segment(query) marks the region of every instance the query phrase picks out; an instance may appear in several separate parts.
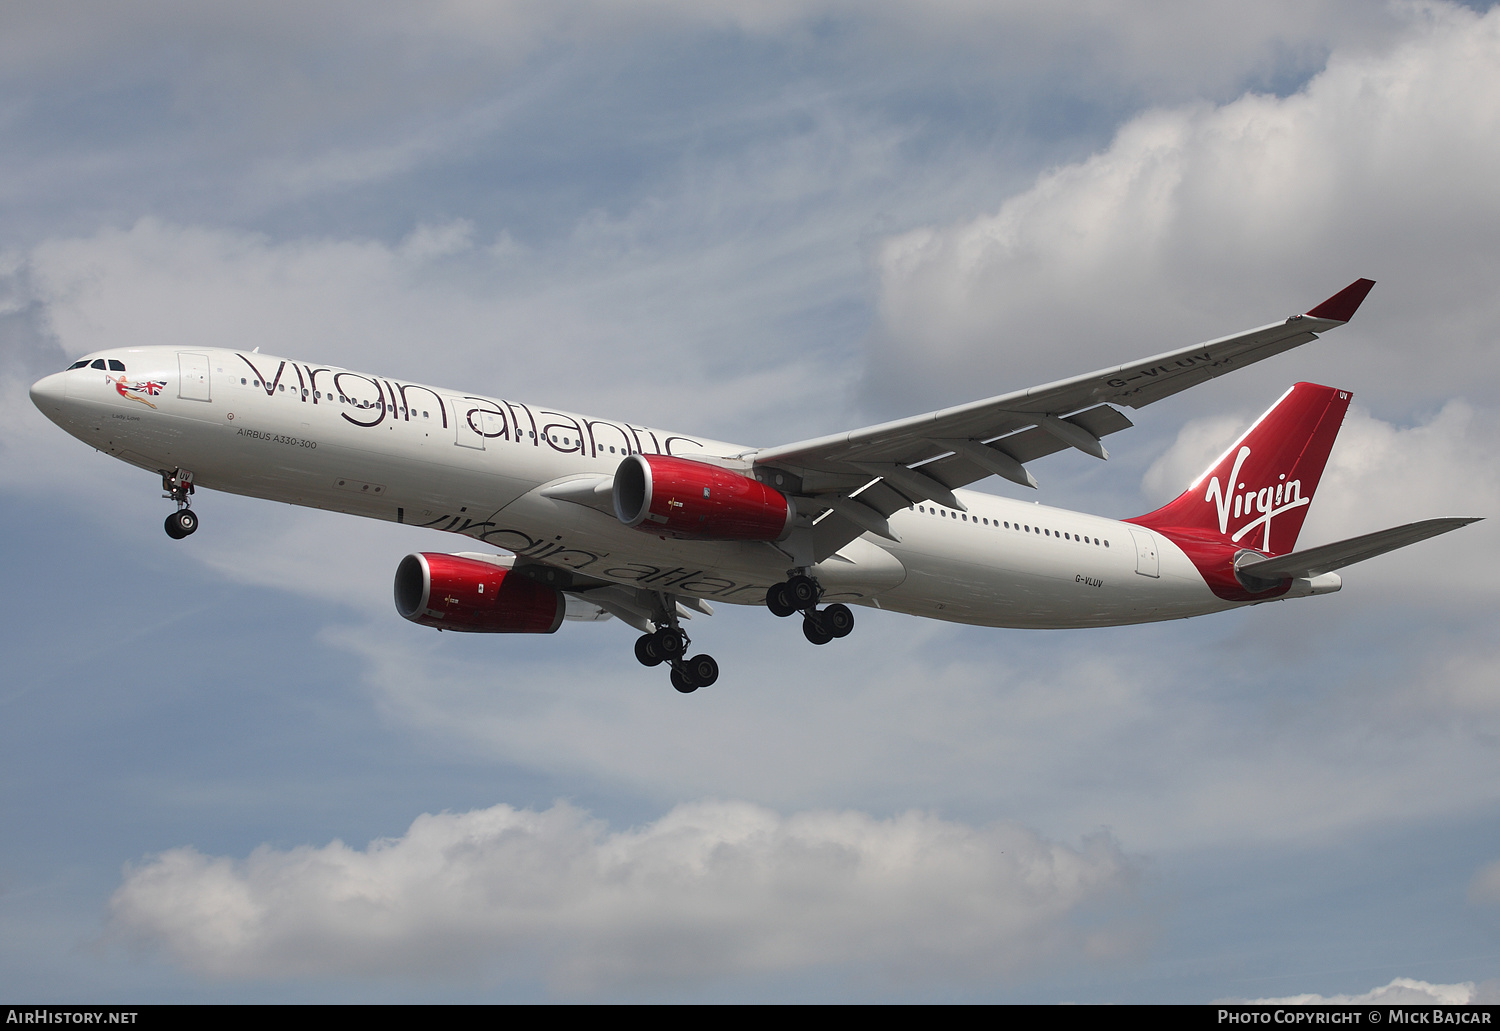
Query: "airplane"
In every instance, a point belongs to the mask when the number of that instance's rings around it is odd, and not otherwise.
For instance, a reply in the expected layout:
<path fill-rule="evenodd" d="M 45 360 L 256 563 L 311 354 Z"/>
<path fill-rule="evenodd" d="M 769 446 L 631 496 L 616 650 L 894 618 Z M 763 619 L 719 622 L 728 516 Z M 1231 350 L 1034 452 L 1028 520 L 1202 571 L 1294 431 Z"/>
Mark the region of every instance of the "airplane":
<path fill-rule="evenodd" d="M 687 694 L 718 680 L 718 663 L 708 654 L 690 656 L 684 620 L 713 613 L 711 602 L 764 605 L 779 618 L 801 613 L 804 637 L 819 646 L 851 633 L 856 605 L 975 625 L 1026 628 L 1099 627 L 1173 619 L 1340 590 L 1338 569 L 1474 522 L 1471 518 L 1434 518 L 1300 551 L 1293 549 L 1350 400 L 1350 391 L 1297 382 L 1178 498 L 1153 512 L 1122 521 L 961 489 L 993 475 L 1035 489 L 1028 462 L 1071 448 L 1105 460 L 1102 438 L 1133 425 L 1117 406 L 1136 408 L 1306 343 L 1350 320 L 1374 284 L 1362 278 L 1302 315 L 1128 364 L 919 416 L 776 447 L 750 447 L 259 353 L 209 347 L 130 347 L 90 354 L 31 386 L 30 398 L 47 417 L 88 445 L 161 476 L 168 536 L 181 540 L 199 528 L 192 502 L 197 486 L 470 536 L 488 550 L 409 554 L 397 564 L 393 596 L 401 617 L 440 630 L 487 633 L 555 633 L 564 619 L 618 619 L 638 630 L 635 657 L 646 666 L 668 665 L 674 688 Z"/>

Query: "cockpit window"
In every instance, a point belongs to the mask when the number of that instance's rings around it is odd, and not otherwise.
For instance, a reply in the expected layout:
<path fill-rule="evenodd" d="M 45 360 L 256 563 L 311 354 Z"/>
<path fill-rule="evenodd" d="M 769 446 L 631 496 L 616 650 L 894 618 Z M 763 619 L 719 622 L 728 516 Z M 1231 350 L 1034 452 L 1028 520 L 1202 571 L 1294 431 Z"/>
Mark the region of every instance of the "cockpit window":
<path fill-rule="evenodd" d="M 101 370 L 106 370 L 106 365 L 104 359 L 97 359 L 92 362 L 90 366 L 91 368 Z"/>
<path fill-rule="evenodd" d="M 86 367 L 89 363 L 87 359 L 83 359 L 74 363 L 68 367 L 68 371 L 75 369 Z"/>
<path fill-rule="evenodd" d="M 127 370 L 123 362 L 115 359 L 110 359 L 108 362 L 109 369 L 112 371 L 123 372 Z"/>

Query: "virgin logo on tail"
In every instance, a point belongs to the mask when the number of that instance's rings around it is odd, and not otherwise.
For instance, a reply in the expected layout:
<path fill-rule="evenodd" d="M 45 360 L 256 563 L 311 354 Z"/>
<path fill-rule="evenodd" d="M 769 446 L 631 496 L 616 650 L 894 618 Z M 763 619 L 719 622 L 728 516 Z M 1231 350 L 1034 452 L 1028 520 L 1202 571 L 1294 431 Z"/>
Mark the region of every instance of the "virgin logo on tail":
<path fill-rule="evenodd" d="M 1216 475 L 1212 478 L 1204 500 L 1216 505 L 1220 533 L 1228 535 L 1231 516 L 1236 520 L 1260 512 L 1259 516 L 1243 524 L 1229 537 L 1235 544 L 1256 527 L 1265 526 L 1261 550 L 1272 551 L 1270 526 L 1273 517 L 1289 510 L 1307 506 L 1312 498 L 1301 496 L 1301 479 L 1287 480 L 1287 473 L 1280 473 L 1280 483 L 1246 491 L 1244 482 L 1238 482 L 1241 469 L 1253 451 L 1249 446 L 1240 446 L 1228 480 L 1230 486 L 1227 490 Z"/>
<path fill-rule="evenodd" d="M 1309 383 L 1295 384 L 1171 504 L 1131 521 L 1152 528 L 1175 540 L 1191 538 L 1219 549 L 1251 548 L 1274 555 L 1292 550 L 1349 403 L 1349 392 Z M 1274 542 L 1270 526 L 1280 517 Z"/>

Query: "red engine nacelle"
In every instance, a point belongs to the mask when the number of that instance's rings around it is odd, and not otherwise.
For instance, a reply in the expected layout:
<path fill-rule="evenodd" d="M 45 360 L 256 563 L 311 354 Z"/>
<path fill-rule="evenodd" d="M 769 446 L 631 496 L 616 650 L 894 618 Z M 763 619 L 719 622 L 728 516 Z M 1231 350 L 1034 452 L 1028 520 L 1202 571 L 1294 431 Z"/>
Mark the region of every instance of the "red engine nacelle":
<path fill-rule="evenodd" d="M 796 511 L 784 495 L 758 481 L 735 472 L 696 461 L 668 456 L 635 454 L 623 460 L 614 477 L 613 499 L 616 515 L 624 524 L 661 536 L 685 539 L 732 541 L 774 541 L 784 539 L 791 531 Z"/>
<path fill-rule="evenodd" d="M 396 608 L 402 617 L 422 625 L 456 631 L 488 633 L 555 633 L 563 620 L 566 606 L 564 596 L 558 591 L 492 563 L 450 554 L 419 553 L 406 556 L 397 568 L 394 587 Z"/>

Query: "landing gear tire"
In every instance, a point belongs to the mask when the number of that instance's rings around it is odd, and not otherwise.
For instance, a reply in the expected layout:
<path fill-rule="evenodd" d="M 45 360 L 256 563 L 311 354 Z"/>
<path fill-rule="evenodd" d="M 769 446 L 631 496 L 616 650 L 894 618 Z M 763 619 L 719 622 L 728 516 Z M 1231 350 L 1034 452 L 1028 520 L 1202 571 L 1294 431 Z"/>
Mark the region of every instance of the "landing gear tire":
<path fill-rule="evenodd" d="M 198 527 L 198 520 L 195 514 L 189 509 L 181 509 L 167 516 L 164 524 L 167 535 L 173 539 L 182 539 L 194 533 Z"/>
<path fill-rule="evenodd" d="M 710 656 L 706 654 L 700 654 L 688 660 L 685 664 L 688 678 L 698 686 L 707 687 L 715 683 L 719 675 L 719 668 L 717 662 Z"/>
<path fill-rule="evenodd" d="M 638 638 L 635 644 L 635 656 L 642 665 L 649 667 L 653 667 L 662 663 L 666 657 L 661 652 L 655 635 L 648 633 Z"/>
<path fill-rule="evenodd" d="M 821 591 L 816 581 L 805 575 L 798 574 L 790 578 L 784 585 L 787 596 L 794 604 L 794 609 L 805 610 L 816 605 L 821 595 Z"/>
<path fill-rule="evenodd" d="M 769 588 L 767 592 L 766 603 L 768 609 L 777 617 L 789 617 L 799 609 L 791 597 L 786 583 L 778 583 Z"/>
<path fill-rule="evenodd" d="M 699 685 L 688 678 L 682 670 L 674 666 L 671 672 L 670 678 L 672 685 L 678 692 L 686 694 L 696 691 Z"/>
<path fill-rule="evenodd" d="M 820 614 L 821 622 L 833 638 L 844 638 L 854 629 L 854 615 L 848 607 L 840 603 L 836 603 L 826 607 Z"/>
<path fill-rule="evenodd" d="M 681 632 L 668 627 L 661 627 L 654 635 L 658 649 L 664 658 L 670 660 L 679 658 L 685 650 L 686 643 Z"/>
<path fill-rule="evenodd" d="M 833 640 L 835 635 L 826 627 L 819 614 L 806 615 L 803 622 L 803 632 L 808 641 L 816 645 L 824 645 Z"/>

